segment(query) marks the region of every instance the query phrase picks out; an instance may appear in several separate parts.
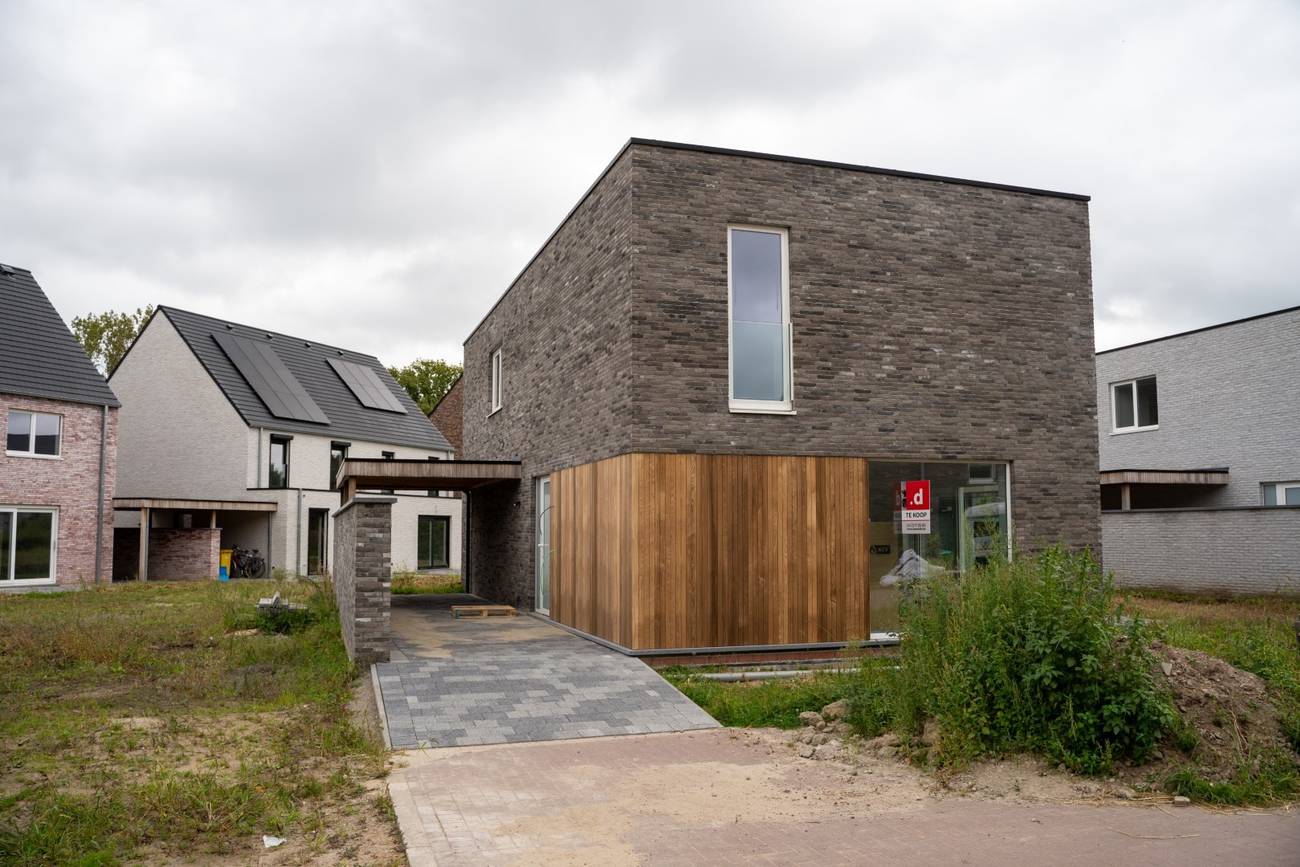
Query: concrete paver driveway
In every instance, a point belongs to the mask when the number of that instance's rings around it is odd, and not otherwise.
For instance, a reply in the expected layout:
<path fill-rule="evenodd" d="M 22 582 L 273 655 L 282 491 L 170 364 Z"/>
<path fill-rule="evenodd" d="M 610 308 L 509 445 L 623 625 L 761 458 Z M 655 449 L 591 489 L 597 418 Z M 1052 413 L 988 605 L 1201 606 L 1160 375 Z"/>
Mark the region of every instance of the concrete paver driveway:
<path fill-rule="evenodd" d="M 407 752 L 388 783 L 411 865 L 709 865 L 860 865 L 1105 865 L 1297 865 L 1300 852 L 1300 813 L 1280 811 L 1231 813 L 1120 802 L 1028 802 L 1014 793 L 978 796 L 935 793 L 930 777 L 893 759 L 859 767 L 796 758 L 785 734 L 717 729 L 701 732 Z"/>
<path fill-rule="evenodd" d="M 642 662 L 610 650 L 529 616 L 452 619 L 449 604 L 477 601 L 463 596 L 394 596 L 392 608 L 395 649 L 391 661 L 374 667 L 392 748 L 457 746 L 678 731 L 716 727 L 715 721 Z"/>

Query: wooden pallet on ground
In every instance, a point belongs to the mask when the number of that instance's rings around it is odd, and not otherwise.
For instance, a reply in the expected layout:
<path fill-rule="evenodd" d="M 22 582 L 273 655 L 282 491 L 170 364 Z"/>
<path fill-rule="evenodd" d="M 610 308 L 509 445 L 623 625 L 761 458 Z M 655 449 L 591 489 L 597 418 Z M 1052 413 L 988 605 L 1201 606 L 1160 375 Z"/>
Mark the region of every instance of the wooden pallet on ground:
<path fill-rule="evenodd" d="M 462 616 L 484 618 L 490 616 L 517 616 L 517 611 L 513 606 L 485 604 L 486 605 L 453 605 L 450 609 L 453 617 L 458 619 Z"/>

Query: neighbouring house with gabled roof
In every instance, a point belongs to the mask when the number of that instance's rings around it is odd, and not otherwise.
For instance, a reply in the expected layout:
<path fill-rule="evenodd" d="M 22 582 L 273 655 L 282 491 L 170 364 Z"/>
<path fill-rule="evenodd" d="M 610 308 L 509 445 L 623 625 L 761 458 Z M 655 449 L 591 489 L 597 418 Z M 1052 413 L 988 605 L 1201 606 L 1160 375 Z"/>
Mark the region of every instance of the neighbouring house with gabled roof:
<path fill-rule="evenodd" d="M 119 401 L 29 271 L 0 264 L 0 433 L 6 446 L 0 457 L 0 589 L 82 585 L 108 578 L 112 554 L 112 511 L 115 471 L 115 441 Z"/>
<path fill-rule="evenodd" d="M 217 575 L 220 549 L 247 548 L 265 552 L 270 569 L 317 576 L 329 570 L 334 512 L 341 503 L 332 478 L 346 457 L 421 461 L 452 459 L 452 447 L 375 357 L 272 331 L 163 306 L 157 310 L 109 379 L 122 401 L 118 450 L 120 482 L 116 498 L 118 553 L 114 577 L 197 578 Z M 394 493 L 392 563 L 394 572 L 460 568 L 460 500 L 439 493 Z"/>

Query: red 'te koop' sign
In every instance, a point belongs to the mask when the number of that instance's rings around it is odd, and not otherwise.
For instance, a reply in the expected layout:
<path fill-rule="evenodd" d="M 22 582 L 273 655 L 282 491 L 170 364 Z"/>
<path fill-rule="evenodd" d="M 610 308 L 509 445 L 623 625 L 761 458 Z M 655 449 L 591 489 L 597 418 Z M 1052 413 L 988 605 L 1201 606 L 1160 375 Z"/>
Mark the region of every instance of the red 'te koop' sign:
<path fill-rule="evenodd" d="M 923 511 L 928 512 L 930 508 L 930 480 L 924 480 L 898 482 L 898 510 L 903 512 L 916 511 Z"/>

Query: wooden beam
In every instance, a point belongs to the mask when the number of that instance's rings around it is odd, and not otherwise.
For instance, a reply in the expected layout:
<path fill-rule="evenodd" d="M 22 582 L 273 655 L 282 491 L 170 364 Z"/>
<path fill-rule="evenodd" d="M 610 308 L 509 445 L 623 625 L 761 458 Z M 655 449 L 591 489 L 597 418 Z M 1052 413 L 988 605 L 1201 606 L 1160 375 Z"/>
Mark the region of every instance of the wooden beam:
<path fill-rule="evenodd" d="M 1173 484 L 1196 485 L 1228 485 L 1229 475 L 1227 469 L 1181 471 L 1169 470 L 1124 470 L 1102 471 L 1100 475 L 1100 484 Z"/>
<path fill-rule="evenodd" d="M 1131 510 L 1131 485 L 1127 483 L 1121 485 L 1121 508 L 1123 511 L 1127 511 Z"/>

